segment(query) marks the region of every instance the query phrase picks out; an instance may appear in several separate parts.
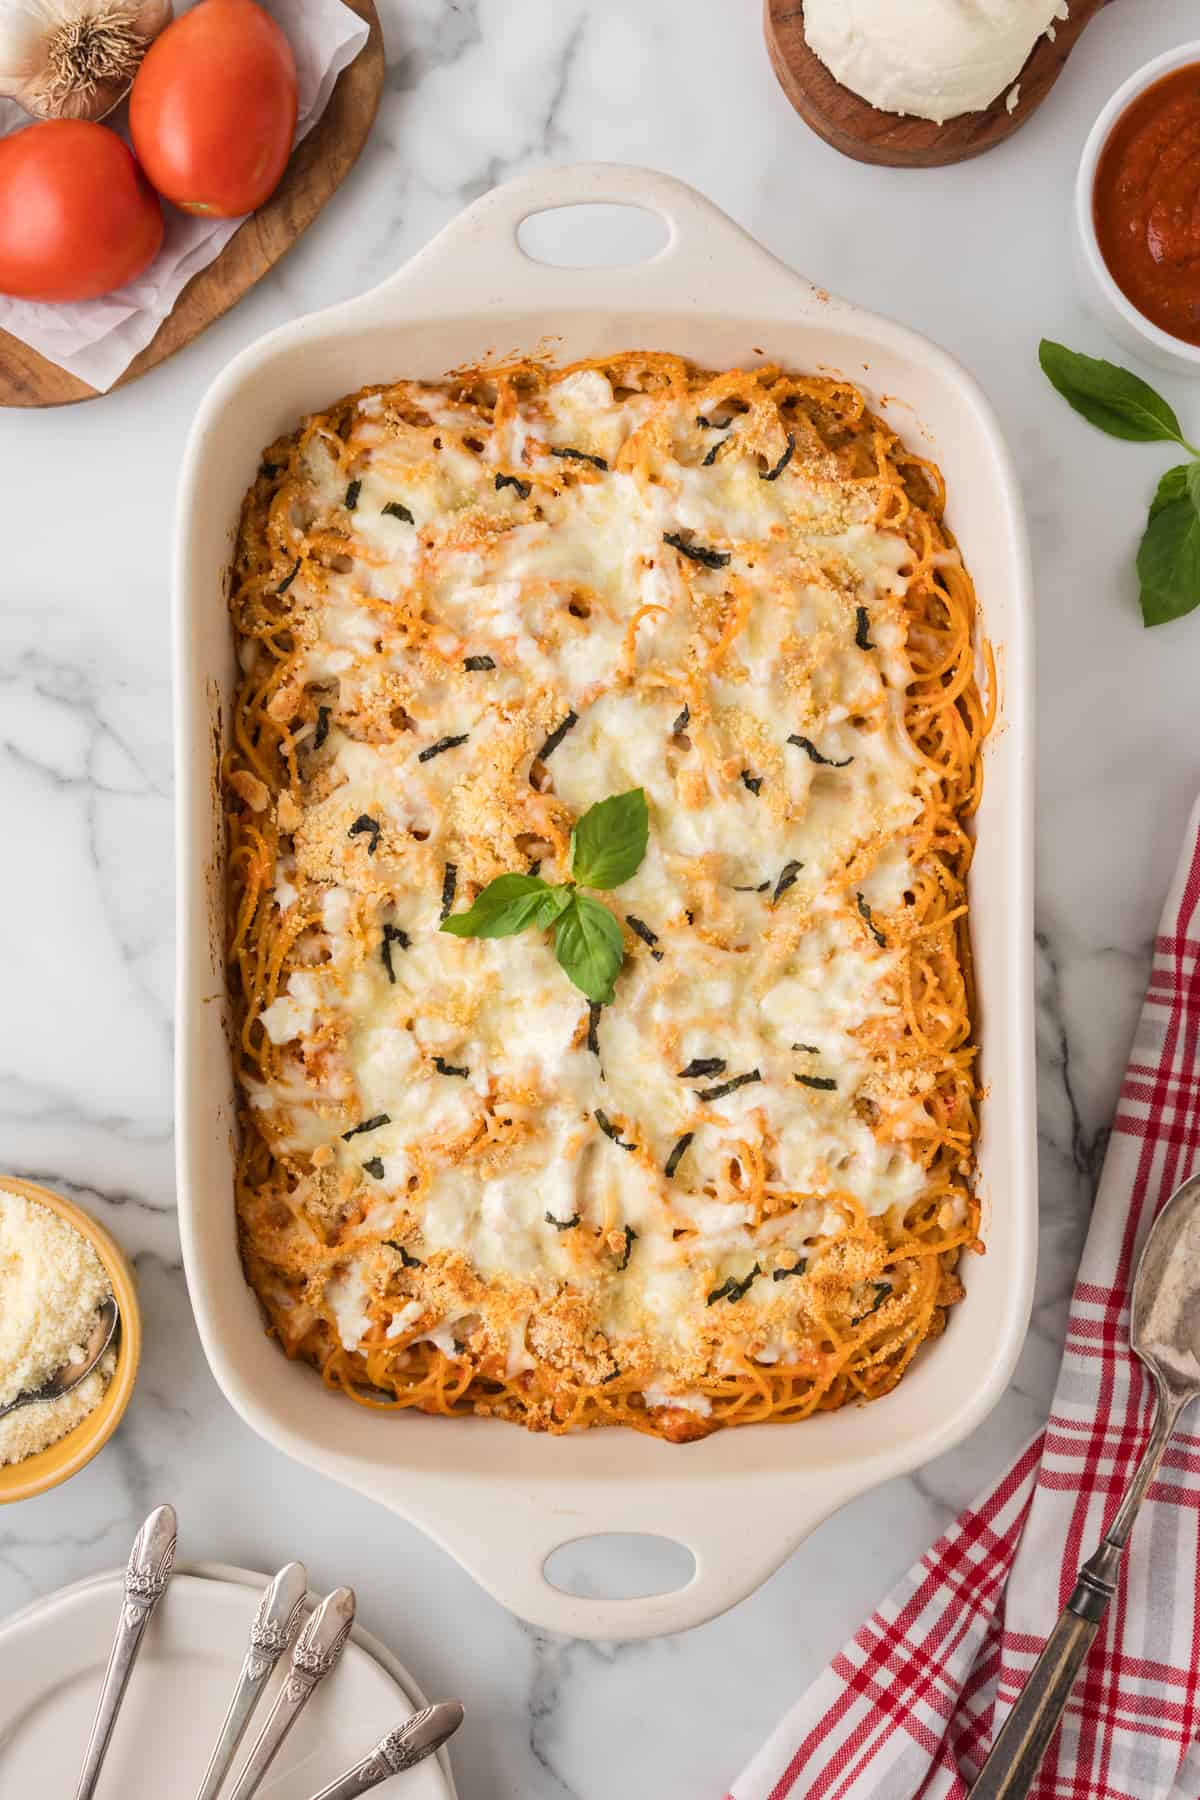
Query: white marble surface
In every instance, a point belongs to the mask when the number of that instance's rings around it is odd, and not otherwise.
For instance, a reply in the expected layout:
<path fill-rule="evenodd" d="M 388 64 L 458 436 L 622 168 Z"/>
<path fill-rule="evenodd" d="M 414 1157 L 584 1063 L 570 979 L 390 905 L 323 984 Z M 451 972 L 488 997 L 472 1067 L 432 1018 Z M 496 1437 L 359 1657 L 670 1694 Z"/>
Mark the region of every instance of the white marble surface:
<path fill-rule="evenodd" d="M 1078 151 L 1099 105 L 1136 64 L 1194 33 L 1194 0 L 1149 0 L 1110 7 L 1089 29 L 1059 90 L 1014 142 L 971 164 L 922 174 L 871 169 L 842 160 L 808 133 L 775 87 L 751 0 L 384 0 L 389 80 L 373 140 L 337 202 L 255 294 L 148 381 L 82 409 L 0 415 L 4 556 L 0 584 L 0 987 L 0 1167 L 60 1187 L 94 1210 L 135 1256 L 147 1313 L 146 1365 L 126 1423 L 109 1451 L 62 1490 L 0 1513 L 0 1613 L 123 1557 L 135 1522 L 153 1501 L 171 1496 L 183 1515 L 186 1553 L 265 1567 L 299 1553 L 320 1583 L 354 1582 L 366 1622 L 398 1650 L 429 1690 L 462 1692 L 470 1712 L 455 1755 L 463 1800 L 717 1797 L 784 1707 L 904 1567 L 1039 1422 L 1054 1376 L 1063 1311 L 1163 891 L 1200 773 L 1200 617 L 1145 634 L 1135 611 L 1131 559 L 1146 500 L 1169 455 L 1094 434 L 1048 389 L 1035 364 L 1042 332 L 1105 355 L 1109 347 L 1080 311 L 1069 264 L 1068 197 Z M 1035 1323 L 1010 1394 L 973 1439 L 936 1465 L 860 1501 L 813 1537 L 761 1591 L 728 1616 L 680 1639 L 617 1647 L 549 1641 L 511 1620 L 414 1529 L 290 1464 L 250 1436 L 219 1395 L 192 1334 L 173 1217 L 170 1090 L 172 926 L 168 568 L 175 477 L 185 431 L 203 389 L 234 352 L 279 320 L 358 291 L 398 265 L 463 204 L 509 174 L 545 161 L 596 157 L 656 164 L 698 185 L 780 256 L 834 289 L 919 327 L 961 357 L 994 399 L 1023 471 L 1038 582 L 1040 1064 L 1043 1237 Z M 1200 384 L 1161 380 L 1194 436 L 1200 426 Z"/>

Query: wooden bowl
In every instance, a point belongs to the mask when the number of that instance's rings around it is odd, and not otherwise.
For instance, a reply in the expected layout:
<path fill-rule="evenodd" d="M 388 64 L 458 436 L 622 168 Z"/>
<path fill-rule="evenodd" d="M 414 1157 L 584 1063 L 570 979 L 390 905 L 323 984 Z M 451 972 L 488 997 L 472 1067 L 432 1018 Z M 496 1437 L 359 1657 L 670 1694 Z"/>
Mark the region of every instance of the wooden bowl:
<path fill-rule="evenodd" d="M 84 1467 L 113 1435 L 128 1405 L 139 1365 L 142 1335 L 141 1318 L 131 1269 L 117 1244 L 95 1220 L 66 1198 L 39 1185 L 11 1177 L 0 1177 L 0 1188 L 45 1205 L 82 1234 L 93 1247 L 107 1271 L 119 1309 L 116 1367 L 103 1397 L 95 1409 L 72 1430 L 41 1453 L 13 1464 L 0 1465 L 0 1504 L 31 1498 L 60 1484 Z"/>

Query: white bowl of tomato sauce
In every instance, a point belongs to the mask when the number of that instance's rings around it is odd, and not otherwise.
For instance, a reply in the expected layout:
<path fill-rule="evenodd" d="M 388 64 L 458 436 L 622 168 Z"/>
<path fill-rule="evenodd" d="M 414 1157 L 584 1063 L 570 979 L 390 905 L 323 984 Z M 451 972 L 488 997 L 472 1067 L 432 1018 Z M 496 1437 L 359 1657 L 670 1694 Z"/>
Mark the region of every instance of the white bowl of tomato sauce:
<path fill-rule="evenodd" d="M 1200 42 L 1191 42 L 1149 61 L 1117 90 L 1097 118 L 1084 147 L 1075 191 L 1075 239 L 1078 265 L 1086 302 L 1113 336 L 1156 366 L 1200 377 Z"/>

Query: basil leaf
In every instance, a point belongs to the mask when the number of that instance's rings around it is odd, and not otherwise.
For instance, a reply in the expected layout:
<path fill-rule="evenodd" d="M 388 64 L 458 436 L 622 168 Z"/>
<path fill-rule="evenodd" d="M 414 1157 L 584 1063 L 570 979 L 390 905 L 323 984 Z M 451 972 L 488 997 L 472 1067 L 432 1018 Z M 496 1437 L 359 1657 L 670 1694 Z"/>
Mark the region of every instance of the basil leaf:
<path fill-rule="evenodd" d="M 1174 502 L 1188 497 L 1189 470 L 1197 465 L 1180 464 L 1167 471 L 1161 478 L 1149 509 L 1149 517 L 1151 521 L 1166 506 Z"/>
<path fill-rule="evenodd" d="M 558 920 L 555 936 L 555 951 L 558 962 L 572 981 L 591 1001 L 603 1005 L 613 1001 L 615 980 L 624 959 L 624 946 L 620 927 L 613 915 L 598 901 L 576 893 Z"/>
<path fill-rule="evenodd" d="M 1046 338 L 1039 345 L 1039 363 L 1050 382 L 1075 410 L 1107 434 L 1130 441 L 1152 441 L 1173 440 L 1186 446 L 1175 411 L 1155 390 L 1130 371 L 1102 359 L 1091 358 Z"/>
<path fill-rule="evenodd" d="M 1186 466 L 1185 479 L 1187 496 L 1197 514 L 1200 515 L 1200 459 Z"/>
<path fill-rule="evenodd" d="M 570 905 L 574 897 L 574 889 L 569 883 L 553 887 L 543 896 L 536 923 L 541 927 L 549 928 Z"/>
<path fill-rule="evenodd" d="M 1179 499 L 1164 505 L 1150 520 L 1138 551 L 1137 568 L 1141 588 L 1140 598 L 1144 624 L 1153 626 L 1185 615 L 1200 605 L 1200 517 L 1190 499 Z"/>
<path fill-rule="evenodd" d="M 596 803 L 578 820 L 571 839 L 572 873 L 580 885 L 606 890 L 619 886 L 636 872 L 645 854 L 648 838 L 648 815 L 644 791 L 640 787 Z"/>
<path fill-rule="evenodd" d="M 440 930 L 462 937 L 498 938 L 516 934 L 534 924 L 550 924 L 567 903 L 568 895 L 559 902 L 556 897 L 560 891 L 552 888 L 538 877 L 521 874 L 505 874 L 492 881 L 479 895 L 467 911 L 450 915 L 441 924 Z"/>

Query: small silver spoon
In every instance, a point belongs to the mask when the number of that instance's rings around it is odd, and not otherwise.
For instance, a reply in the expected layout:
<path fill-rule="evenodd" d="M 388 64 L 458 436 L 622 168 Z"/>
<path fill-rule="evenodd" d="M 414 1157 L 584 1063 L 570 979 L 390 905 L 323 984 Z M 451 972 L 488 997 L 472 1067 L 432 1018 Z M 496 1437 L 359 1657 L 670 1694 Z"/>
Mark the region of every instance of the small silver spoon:
<path fill-rule="evenodd" d="M 434 1753 L 449 1739 L 462 1723 L 464 1710 L 460 1701 L 447 1701 L 428 1706 L 383 1738 L 364 1759 L 312 1796 L 312 1800 L 352 1800 L 395 1775 L 407 1771 Z"/>
<path fill-rule="evenodd" d="M 84 1345 L 80 1358 L 60 1366 L 40 1388 L 23 1392 L 6 1405 L 0 1407 L 0 1419 L 28 1405 L 50 1402 L 71 1393 L 93 1372 L 112 1342 L 119 1322 L 119 1308 L 115 1296 L 109 1296 L 97 1310 L 94 1323 Z"/>
<path fill-rule="evenodd" d="M 1200 1395 L 1200 1175 L 1194 1175 L 1177 1189 L 1155 1220 L 1140 1256 L 1132 1290 L 1130 1344 L 1155 1383 L 1156 1407 L 1149 1441 L 1110 1527 L 1097 1551 L 1081 1568 L 1068 1603 L 1034 1665 L 971 1791 L 971 1800 L 1019 1800 L 1028 1793 L 1116 1587 L 1123 1550 L 1142 1501 L 1157 1472 L 1163 1454 L 1185 1408 Z"/>
<path fill-rule="evenodd" d="M 168 1585 L 172 1573 L 177 1541 L 177 1520 L 172 1506 L 162 1505 L 153 1510 L 140 1527 L 131 1550 L 124 1579 L 124 1599 L 74 1800 L 93 1800 L 115 1723 L 148 1625 Z"/>

